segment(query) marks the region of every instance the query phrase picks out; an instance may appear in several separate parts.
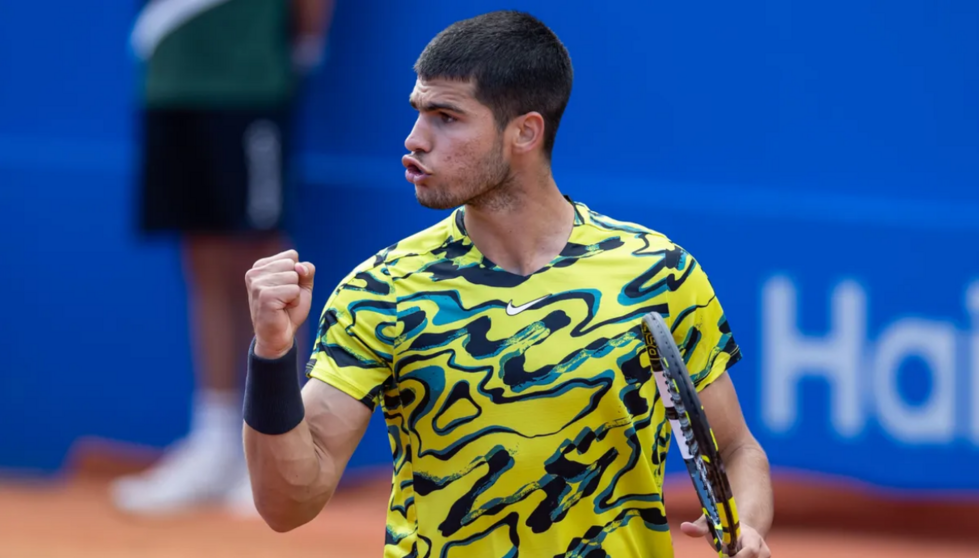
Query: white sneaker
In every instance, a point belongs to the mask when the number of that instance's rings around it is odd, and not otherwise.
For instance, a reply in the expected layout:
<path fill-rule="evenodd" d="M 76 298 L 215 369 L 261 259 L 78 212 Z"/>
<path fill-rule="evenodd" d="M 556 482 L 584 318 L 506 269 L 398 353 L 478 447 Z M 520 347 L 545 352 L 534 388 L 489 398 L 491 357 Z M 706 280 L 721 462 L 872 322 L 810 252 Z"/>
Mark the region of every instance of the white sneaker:
<path fill-rule="evenodd" d="M 168 449 L 163 458 L 149 470 L 143 473 L 118 479 L 111 486 L 112 499 L 117 507 L 127 512 L 147 514 L 162 514 L 176 512 L 224 497 L 234 486 L 234 477 L 229 477 L 228 472 L 240 469 L 243 458 L 234 445 L 222 440 L 214 440 L 207 436 L 192 435 Z"/>
<path fill-rule="evenodd" d="M 148 471 L 116 480 L 110 488 L 113 501 L 118 508 L 132 513 L 157 514 L 177 512 L 203 503 L 222 500 L 241 482 L 242 470 L 247 480 L 241 435 L 240 398 L 239 394 L 204 390 L 196 398 L 190 435 L 167 449 L 163 458 Z"/>
<path fill-rule="evenodd" d="M 256 508 L 251 484 L 249 475 L 246 467 L 243 467 L 243 472 L 239 475 L 236 483 L 225 495 L 224 501 L 225 509 L 232 515 L 241 519 L 256 519 L 260 517 Z"/>

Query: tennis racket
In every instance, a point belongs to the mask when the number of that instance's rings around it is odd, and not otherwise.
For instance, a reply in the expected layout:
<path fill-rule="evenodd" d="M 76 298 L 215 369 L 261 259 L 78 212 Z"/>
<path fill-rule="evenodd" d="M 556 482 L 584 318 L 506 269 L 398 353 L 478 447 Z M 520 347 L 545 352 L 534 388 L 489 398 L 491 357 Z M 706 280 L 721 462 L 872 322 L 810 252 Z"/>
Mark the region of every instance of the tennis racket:
<path fill-rule="evenodd" d="M 643 334 L 653 374 L 679 449 L 697 493 L 713 539 L 713 545 L 720 557 L 733 556 L 739 550 L 740 528 L 734 497 L 711 429 L 695 388 L 671 332 L 661 315 L 651 311 L 642 318 Z"/>

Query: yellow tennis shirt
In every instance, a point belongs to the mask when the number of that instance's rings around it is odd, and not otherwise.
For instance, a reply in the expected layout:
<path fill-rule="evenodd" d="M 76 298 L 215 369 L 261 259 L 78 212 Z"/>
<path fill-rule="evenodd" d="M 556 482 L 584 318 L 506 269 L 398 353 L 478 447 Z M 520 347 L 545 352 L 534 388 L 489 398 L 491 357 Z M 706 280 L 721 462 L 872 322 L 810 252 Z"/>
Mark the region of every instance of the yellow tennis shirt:
<path fill-rule="evenodd" d="M 661 491 L 671 434 L 642 343 L 641 317 L 652 310 L 664 315 L 699 391 L 740 359 L 740 352 L 707 276 L 695 259 L 660 233 L 598 214 L 575 202 L 575 226 L 564 251 L 546 267 L 528 277 L 509 273 L 482 256 L 466 234 L 462 207 L 441 222 L 378 253 L 351 272 L 332 293 L 323 312 L 308 373 L 374 408 L 379 404 L 386 421 L 395 465 L 387 516 L 385 558 L 621 557 L 668 558 L 674 556 Z"/>

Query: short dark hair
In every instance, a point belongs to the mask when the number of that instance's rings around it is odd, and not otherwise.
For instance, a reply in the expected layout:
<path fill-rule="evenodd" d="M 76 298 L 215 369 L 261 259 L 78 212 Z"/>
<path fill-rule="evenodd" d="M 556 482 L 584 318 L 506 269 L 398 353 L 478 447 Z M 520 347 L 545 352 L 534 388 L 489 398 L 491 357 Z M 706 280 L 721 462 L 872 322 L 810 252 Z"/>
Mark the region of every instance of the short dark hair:
<path fill-rule="evenodd" d="M 414 65 L 415 73 L 422 79 L 473 80 L 475 87 L 475 98 L 492 111 L 501 130 L 515 117 L 535 110 L 542 115 L 545 123 L 543 147 L 545 155 L 550 159 L 559 124 L 570 98 L 573 79 L 573 70 L 569 54 L 554 32 L 533 16 L 519 11 L 494 11 L 455 23 L 442 31 L 427 45 Z"/>

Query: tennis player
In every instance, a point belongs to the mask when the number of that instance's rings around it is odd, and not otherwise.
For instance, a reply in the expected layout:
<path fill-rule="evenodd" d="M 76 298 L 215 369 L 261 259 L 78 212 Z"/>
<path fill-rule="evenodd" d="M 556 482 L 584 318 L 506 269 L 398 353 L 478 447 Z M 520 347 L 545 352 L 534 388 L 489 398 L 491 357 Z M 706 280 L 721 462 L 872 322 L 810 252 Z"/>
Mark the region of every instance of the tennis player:
<path fill-rule="evenodd" d="M 731 479 L 744 529 L 738 558 L 770 556 L 764 539 L 772 520 L 772 495 L 766 455 L 746 426 L 728 370 L 741 356 L 706 272 L 690 254 L 658 232 L 602 215 L 561 194 L 549 169 L 556 133 L 572 89 L 572 66 L 565 47 L 548 27 L 530 15 L 510 11 L 490 13 L 453 24 L 431 40 L 416 62 L 417 80 L 409 99 L 419 116 L 406 140 L 405 173 L 423 207 L 456 210 L 443 221 L 371 256 L 340 283 L 325 305 L 303 389 L 292 372 L 298 358 L 295 335 L 310 310 L 315 267 L 292 250 L 257 261 L 246 277 L 255 332 L 245 398 L 245 447 L 256 504 L 262 517 L 275 531 L 288 531 L 311 521 L 329 501 L 377 406 L 387 422 L 394 464 L 384 555 L 388 557 L 457 556 L 672 557 L 673 549 L 662 495 L 664 464 L 671 436 L 643 348 L 641 316 L 655 309 L 667 318 L 709 415 Z M 704 517 L 681 526 L 686 536 L 706 536 Z"/>

